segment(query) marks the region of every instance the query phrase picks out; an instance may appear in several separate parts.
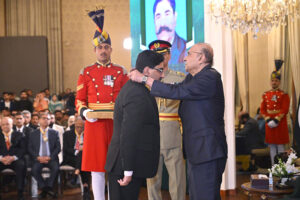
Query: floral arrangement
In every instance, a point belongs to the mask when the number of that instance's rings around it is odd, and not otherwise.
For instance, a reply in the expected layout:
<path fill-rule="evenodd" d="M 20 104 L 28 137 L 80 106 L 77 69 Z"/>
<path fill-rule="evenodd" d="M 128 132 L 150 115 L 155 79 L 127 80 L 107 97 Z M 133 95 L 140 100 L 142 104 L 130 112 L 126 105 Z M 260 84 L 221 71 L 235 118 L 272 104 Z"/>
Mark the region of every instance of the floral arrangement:
<path fill-rule="evenodd" d="M 277 160 L 279 160 L 278 164 L 274 164 L 270 170 L 269 168 L 269 172 L 272 173 L 273 176 L 276 176 L 282 178 L 289 178 L 293 176 L 294 175 L 300 171 L 295 167 L 295 162 L 297 158 L 295 151 L 292 149 L 291 148 L 290 153 L 288 159 L 286 162 L 284 162 L 280 159 Z"/>

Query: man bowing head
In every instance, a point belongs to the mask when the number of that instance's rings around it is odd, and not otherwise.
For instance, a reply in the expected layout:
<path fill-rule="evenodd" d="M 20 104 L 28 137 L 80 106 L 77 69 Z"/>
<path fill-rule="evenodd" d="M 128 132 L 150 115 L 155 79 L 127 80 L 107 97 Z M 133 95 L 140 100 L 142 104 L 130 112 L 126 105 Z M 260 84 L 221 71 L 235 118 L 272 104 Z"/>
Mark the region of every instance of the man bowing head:
<path fill-rule="evenodd" d="M 108 173 L 109 183 L 109 192 L 111 200 L 138 200 L 140 186 L 145 178 L 149 178 L 155 176 L 158 167 L 160 147 L 159 124 L 159 118 L 157 105 L 154 97 L 150 93 L 149 88 L 144 84 L 148 76 L 155 80 L 159 80 L 164 76 L 163 69 L 163 56 L 153 51 L 145 50 L 139 54 L 136 63 L 136 69 L 145 75 L 145 79 L 142 83 L 138 83 L 130 81 L 126 83 L 120 92 L 116 100 L 114 112 L 114 126 L 112 139 L 108 151 L 105 168 Z"/>

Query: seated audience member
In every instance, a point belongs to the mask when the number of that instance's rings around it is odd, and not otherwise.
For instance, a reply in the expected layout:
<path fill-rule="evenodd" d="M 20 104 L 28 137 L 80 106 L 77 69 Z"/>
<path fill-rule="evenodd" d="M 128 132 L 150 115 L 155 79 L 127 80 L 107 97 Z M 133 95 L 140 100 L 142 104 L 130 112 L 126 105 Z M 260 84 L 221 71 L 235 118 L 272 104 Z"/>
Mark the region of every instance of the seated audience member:
<path fill-rule="evenodd" d="M 239 115 L 239 119 L 240 123 L 244 125 L 243 129 L 237 132 L 236 134 L 237 142 L 236 146 L 237 144 L 236 154 L 238 155 L 247 154 L 251 154 L 251 150 L 257 148 L 264 148 L 264 140 L 260 132 L 259 131 L 257 121 L 252 118 L 251 118 L 247 112 L 240 112 Z"/>
<path fill-rule="evenodd" d="M 21 90 L 20 97 L 20 101 L 17 102 L 17 110 L 20 111 L 27 110 L 31 112 L 33 111 L 33 106 L 32 102 L 28 99 L 28 96 L 25 90 L 23 90 L 22 92 Z"/>
<path fill-rule="evenodd" d="M 41 92 L 37 94 L 33 104 L 34 110 L 38 112 L 43 111 L 48 109 L 48 101 L 45 97 L 45 93 L 43 92 Z"/>
<path fill-rule="evenodd" d="M 11 111 L 18 109 L 16 108 L 16 104 L 14 100 L 11 100 L 11 98 L 8 92 L 3 92 L 3 99 L 4 100 L 0 101 L 0 111 L 4 110 L 6 108 L 10 109 L 8 110 Z"/>
<path fill-rule="evenodd" d="M 21 135 L 26 138 L 27 141 L 29 137 L 29 135 L 33 130 L 32 128 L 28 127 L 27 127 L 24 125 L 25 121 L 24 117 L 23 117 L 22 113 L 18 112 L 15 116 L 15 125 L 14 130 L 23 134 Z M 27 142 L 26 145 L 27 147 Z"/>
<path fill-rule="evenodd" d="M 263 138 L 265 138 L 265 122 L 264 118 L 261 114 L 260 112 L 260 108 L 258 108 L 257 111 L 257 113 L 254 119 L 257 121 L 259 130 L 260 130 L 261 135 L 262 133 Z"/>
<path fill-rule="evenodd" d="M 18 194 L 18 198 L 19 200 L 23 200 L 24 199 L 23 194 L 24 182 L 26 171 L 25 163 L 24 162 L 23 157 L 26 150 L 25 143 L 22 136 L 23 135 L 16 131 L 13 131 L 13 121 L 12 119 L 8 117 L 4 117 L 1 122 L 0 145 L 0 171 L 5 170 L 3 169 L 9 168 L 15 171 L 16 175 L 16 179 Z"/>
<path fill-rule="evenodd" d="M 28 98 L 33 104 L 34 100 L 33 91 L 31 89 L 27 89 L 26 92 L 28 96 Z"/>
<path fill-rule="evenodd" d="M 49 100 L 47 101 L 50 101 L 52 97 L 51 97 L 49 88 L 45 88 L 43 91 L 45 95 L 45 98 Z"/>
<path fill-rule="evenodd" d="M 30 127 L 31 117 L 31 112 L 27 110 L 23 110 L 21 113 L 24 119 L 24 126 L 29 127 Z"/>
<path fill-rule="evenodd" d="M 9 92 L 9 97 L 10 101 L 15 102 L 19 100 L 20 100 L 20 98 L 16 96 L 17 95 L 13 92 Z"/>
<path fill-rule="evenodd" d="M 53 113 L 57 110 L 61 110 L 63 109 L 63 105 L 61 101 L 59 101 L 56 94 L 54 94 L 53 93 L 52 98 L 49 103 L 49 110 L 52 114 Z"/>
<path fill-rule="evenodd" d="M 58 155 L 59 159 L 59 163 L 61 163 L 63 159 L 62 151 L 63 147 L 63 141 L 64 127 L 59 125 L 55 123 L 55 116 L 54 114 L 50 114 L 50 123 L 49 127 L 55 130 L 59 133 L 59 137 L 61 146 L 61 151 Z"/>
<path fill-rule="evenodd" d="M 16 123 L 14 127 L 14 131 L 16 131 L 22 133 L 23 139 L 25 143 L 26 148 L 25 155 L 24 155 L 27 167 L 31 167 L 29 156 L 27 152 L 27 148 L 28 144 L 29 136 L 33 130 L 33 129 L 24 125 L 25 120 L 23 115 L 20 112 L 15 115 L 15 121 Z"/>
<path fill-rule="evenodd" d="M 64 143 L 63 148 L 63 164 L 61 165 L 69 165 L 75 168 L 76 169 L 75 173 L 80 175 L 82 179 L 82 183 L 84 187 L 84 192 L 83 199 L 86 200 L 90 200 L 89 184 L 90 182 L 90 172 L 82 171 L 81 170 L 82 151 L 83 147 L 83 138 L 84 126 L 84 122 L 80 116 L 77 116 L 75 120 L 75 128 L 65 132 L 63 138 Z"/>
<path fill-rule="evenodd" d="M 70 116 L 69 112 L 65 111 L 63 112 L 63 116 L 62 123 L 64 128 L 67 128 L 68 126 L 68 121 Z"/>
<path fill-rule="evenodd" d="M 66 102 L 69 97 L 71 94 L 72 90 L 70 88 L 66 88 L 65 93 L 64 91 L 61 95 L 62 100 L 64 100 Z"/>
<path fill-rule="evenodd" d="M 37 114 L 32 114 L 32 115 L 29 127 L 33 129 L 35 129 L 39 127 L 39 115 Z"/>
<path fill-rule="evenodd" d="M 62 126 L 63 126 L 63 114 L 61 110 L 57 110 L 54 112 L 55 118 L 55 124 Z"/>
<path fill-rule="evenodd" d="M 11 110 L 10 112 L 9 108 L 5 107 L 2 111 L 2 116 L 5 117 L 11 117 Z"/>
<path fill-rule="evenodd" d="M 32 173 L 33 177 L 37 180 L 39 186 L 41 187 L 42 191 L 39 196 L 41 198 L 46 198 L 47 194 L 53 197 L 56 197 L 56 195 L 53 191 L 54 182 L 58 174 L 59 170 L 59 165 L 58 154 L 61 150 L 58 132 L 50 128 L 49 127 L 50 121 L 50 117 L 49 113 L 45 112 L 41 112 L 39 115 L 39 120 L 40 128 L 33 131 L 30 135 L 28 145 L 28 151 L 33 161 L 32 169 Z M 50 170 L 50 177 L 46 180 L 42 176 L 42 168 L 47 166 Z"/>
<path fill-rule="evenodd" d="M 75 121 L 75 117 L 76 116 L 72 115 L 68 118 L 68 126 L 66 130 L 67 131 L 71 130 L 74 126 Z"/>
<path fill-rule="evenodd" d="M 67 113 L 71 114 L 69 115 L 74 115 L 76 113 L 75 106 L 75 95 L 72 91 L 72 94 L 71 92 L 67 100 L 66 101 L 66 109 Z"/>

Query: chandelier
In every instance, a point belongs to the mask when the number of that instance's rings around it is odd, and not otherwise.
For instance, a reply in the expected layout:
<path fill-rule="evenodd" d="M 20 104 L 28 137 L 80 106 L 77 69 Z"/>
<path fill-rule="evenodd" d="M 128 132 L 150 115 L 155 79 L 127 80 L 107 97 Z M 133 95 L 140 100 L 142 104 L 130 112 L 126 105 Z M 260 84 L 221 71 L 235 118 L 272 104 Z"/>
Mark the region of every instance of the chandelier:
<path fill-rule="evenodd" d="M 253 34 L 253 36 L 256 40 L 258 32 L 265 33 L 270 33 L 273 27 L 277 27 L 279 25 L 286 25 L 286 19 L 289 15 L 293 20 L 300 16 L 299 0 L 209 0 L 209 12 L 212 18 L 215 18 L 217 24 L 220 21 L 225 25 L 229 27 L 234 30 L 239 30 L 243 34 L 247 34 L 250 30 Z"/>

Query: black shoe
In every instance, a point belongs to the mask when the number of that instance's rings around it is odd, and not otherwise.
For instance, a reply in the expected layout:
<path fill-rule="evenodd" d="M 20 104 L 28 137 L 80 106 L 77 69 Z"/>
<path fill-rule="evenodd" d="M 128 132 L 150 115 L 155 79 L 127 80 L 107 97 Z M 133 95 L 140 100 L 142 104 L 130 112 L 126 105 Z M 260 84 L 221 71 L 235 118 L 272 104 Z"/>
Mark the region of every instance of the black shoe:
<path fill-rule="evenodd" d="M 47 194 L 47 191 L 43 190 L 38 196 L 38 198 L 46 198 Z"/>

